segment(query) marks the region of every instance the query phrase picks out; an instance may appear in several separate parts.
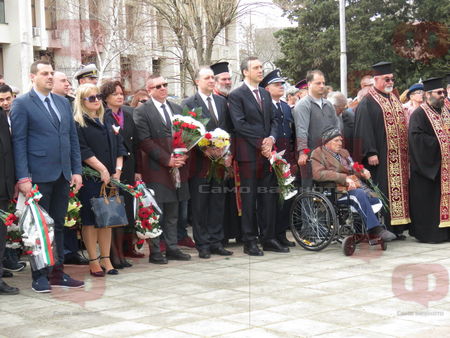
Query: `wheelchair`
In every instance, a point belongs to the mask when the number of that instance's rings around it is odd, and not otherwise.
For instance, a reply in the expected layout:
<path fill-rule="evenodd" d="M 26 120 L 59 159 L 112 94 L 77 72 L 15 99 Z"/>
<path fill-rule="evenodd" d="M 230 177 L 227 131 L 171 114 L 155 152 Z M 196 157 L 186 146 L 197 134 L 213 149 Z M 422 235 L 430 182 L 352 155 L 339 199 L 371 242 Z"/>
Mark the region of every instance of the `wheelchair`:
<path fill-rule="evenodd" d="M 345 191 L 338 191 L 335 183 L 315 182 L 312 188 L 309 188 L 301 192 L 296 196 L 291 208 L 290 217 L 290 227 L 293 235 L 297 243 L 306 250 L 319 251 L 327 247 L 330 243 L 335 241 L 341 244 L 344 255 L 351 256 L 355 252 L 357 244 L 364 242 L 368 242 L 370 246 L 374 246 L 379 245 L 383 251 L 387 249 L 387 243 L 383 241 L 380 237 L 369 235 L 362 218 L 357 210 L 352 204 L 352 198 L 355 202 L 356 199 Z M 381 202 L 371 207 L 375 213 L 380 219 L 379 212 L 382 207 Z"/>

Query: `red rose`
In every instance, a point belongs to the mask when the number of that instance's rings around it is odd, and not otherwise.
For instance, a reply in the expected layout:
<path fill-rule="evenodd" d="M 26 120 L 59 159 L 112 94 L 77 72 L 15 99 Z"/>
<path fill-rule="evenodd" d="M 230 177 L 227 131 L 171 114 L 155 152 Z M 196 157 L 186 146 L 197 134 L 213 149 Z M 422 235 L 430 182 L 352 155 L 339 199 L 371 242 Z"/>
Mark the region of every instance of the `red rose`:
<path fill-rule="evenodd" d="M 146 219 L 144 220 L 142 220 L 141 225 L 144 229 L 146 229 L 150 227 L 150 224 L 148 220 Z"/>
<path fill-rule="evenodd" d="M 206 133 L 204 137 L 209 140 L 213 137 L 212 136 L 211 133 Z"/>
<path fill-rule="evenodd" d="M 135 243 L 139 246 L 144 244 L 145 242 L 145 240 L 143 239 L 141 239 L 139 240 Z"/>
<path fill-rule="evenodd" d="M 74 192 L 72 191 L 70 191 L 69 194 L 69 198 L 74 198 L 76 196 Z"/>
<path fill-rule="evenodd" d="M 306 156 L 307 155 L 312 151 L 308 148 L 304 148 L 306 149 L 303 149 L 303 152 Z"/>
<path fill-rule="evenodd" d="M 192 117 L 196 117 L 198 115 L 196 113 L 191 111 L 192 112 L 188 112 L 188 115 L 189 113 Z"/>
<path fill-rule="evenodd" d="M 187 123 L 182 123 L 181 126 L 181 128 L 188 128 L 189 126 L 189 124 Z"/>
<path fill-rule="evenodd" d="M 290 174 L 290 172 L 288 171 L 284 173 L 283 174 L 283 178 L 289 178 Z"/>

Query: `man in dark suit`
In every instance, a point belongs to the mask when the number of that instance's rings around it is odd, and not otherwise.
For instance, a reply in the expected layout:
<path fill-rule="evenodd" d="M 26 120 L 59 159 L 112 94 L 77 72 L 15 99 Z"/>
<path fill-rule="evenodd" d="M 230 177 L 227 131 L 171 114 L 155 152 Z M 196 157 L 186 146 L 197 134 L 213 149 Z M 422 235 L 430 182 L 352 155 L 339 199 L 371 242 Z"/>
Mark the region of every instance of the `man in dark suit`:
<path fill-rule="evenodd" d="M 168 92 L 168 83 L 161 75 L 151 75 L 148 81 L 148 88 L 151 98 L 135 110 L 133 116 L 137 132 L 138 141 L 141 149 L 146 155 L 142 162 L 141 174 L 144 181 L 149 187 L 155 191 L 156 199 L 163 212 L 161 223 L 164 238 L 167 248 L 165 257 L 161 254 L 159 245 L 160 237 L 156 238 L 151 241 L 152 246 L 149 261 L 156 264 L 167 264 L 167 259 L 180 260 L 190 260 L 190 255 L 183 253 L 177 246 L 177 226 L 179 202 L 189 200 L 189 190 L 187 182 L 188 173 L 186 163 L 187 155 L 174 156 L 172 144 L 172 126 L 171 117 L 175 114 L 179 114 L 183 111 L 180 106 L 167 100 Z M 181 188 L 176 188 L 171 172 L 171 168 L 179 168 L 181 179 Z"/>
<path fill-rule="evenodd" d="M 15 182 L 14 169 L 14 164 L 12 148 L 10 136 L 9 126 L 5 112 L 0 108 L 0 157 L 2 160 L 0 163 L 0 209 L 5 210 L 7 209 L 9 201 L 14 197 L 14 186 Z M 19 289 L 8 285 L 3 281 L 4 273 L 2 261 L 5 249 L 7 229 L 5 225 L 0 220 L 0 294 L 10 295 L 19 293 Z"/>
<path fill-rule="evenodd" d="M 236 144 L 236 150 L 235 157 L 238 162 L 241 180 L 242 212 L 242 232 L 244 244 L 244 252 L 250 255 L 259 256 L 263 255 L 256 242 L 258 225 L 255 217 L 258 213 L 259 228 L 263 230 L 260 234 L 260 240 L 263 245 L 263 249 L 269 251 L 283 252 L 287 250 L 275 239 L 276 205 L 278 196 L 276 178 L 270 166 L 269 159 L 273 146 L 276 140 L 279 124 L 270 95 L 266 90 L 257 87 L 263 78 L 262 64 L 255 56 L 244 59 L 241 65 L 241 71 L 244 77 L 243 85 L 231 92 L 228 100 L 230 113 L 235 132 Z"/>
<path fill-rule="evenodd" d="M 31 286 L 35 292 L 51 292 L 51 286 L 74 288 L 83 287 L 85 283 L 73 279 L 64 273 L 63 258 L 64 260 L 63 230 L 69 195 L 69 186 L 74 184 L 77 191 L 82 185 L 80 148 L 70 105 L 67 100 L 57 95 L 51 94 L 53 83 L 53 68 L 48 62 L 40 60 L 33 63 L 30 68 L 31 78 L 34 87 L 27 93 L 16 99 L 13 103 L 11 111 L 11 124 L 16 173 L 19 189 L 26 197 L 32 188 L 32 184 L 37 184 L 43 196 L 39 202 L 42 207 L 46 209 L 55 222 L 55 236 L 54 241 L 56 249 L 56 262 L 49 275 L 50 269 L 43 269 L 32 272 L 33 281 Z"/>
<path fill-rule="evenodd" d="M 260 84 L 260 87 L 265 88 L 269 93 L 279 121 L 278 137 L 275 144 L 278 152 L 284 151 L 283 157 L 291 166 L 291 171 L 295 170 L 295 166 L 296 164 L 294 147 L 295 143 L 294 126 L 294 120 L 289 105 L 280 99 L 285 93 L 284 86 L 285 81 L 281 76 L 280 69 L 276 69 L 266 75 Z M 292 199 L 277 203 L 276 238 L 281 245 L 285 247 L 288 252 L 288 247 L 292 247 L 296 244 L 288 240 L 286 236 L 286 232 L 289 226 L 289 214 L 292 203 L 294 199 Z"/>
<path fill-rule="evenodd" d="M 189 164 L 190 168 L 189 184 L 191 200 L 191 215 L 194 238 L 200 258 L 210 258 L 211 253 L 224 256 L 228 256 L 233 253 L 223 248 L 224 231 L 223 226 L 224 206 L 225 198 L 223 182 L 220 182 L 215 179 L 207 180 L 208 173 L 211 168 L 211 159 L 196 146 L 191 153 Z M 207 131 L 212 131 L 218 127 L 226 131 L 230 131 L 230 123 L 227 102 L 224 98 L 213 94 L 215 83 L 214 74 L 211 68 L 207 67 L 202 67 L 197 71 L 195 79 L 199 92 L 183 101 L 182 106 L 186 106 L 190 109 L 202 108 L 202 118 L 208 118 L 209 122 L 206 126 Z M 231 156 L 226 156 L 225 161 L 225 165 L 229 167 L 231 164 Z"/>
<path fill-rule="evenodd" d="M 73 264 L 78 265 L 88 265 L 88 260 L 82 256 L 79 252 L 80 248 L 77 234 L 77 230 L 73 228 L 64 227 L 63 231 L 64 233 L 64 264 L 69 265 Z M 68 95 L 70 88 L 70 84 L 67 77 L 63 72 L 55 71 L 53 79 L 53 83 L 52 94 L 56 94 L 66 98 L 72 104 L 74 98 Z"/>

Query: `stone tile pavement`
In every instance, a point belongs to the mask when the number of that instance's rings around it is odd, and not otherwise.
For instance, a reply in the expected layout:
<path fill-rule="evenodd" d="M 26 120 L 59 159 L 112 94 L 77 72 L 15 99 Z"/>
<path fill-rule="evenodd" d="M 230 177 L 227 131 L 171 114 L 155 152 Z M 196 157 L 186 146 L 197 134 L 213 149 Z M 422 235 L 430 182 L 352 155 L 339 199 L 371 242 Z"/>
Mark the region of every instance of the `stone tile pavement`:
<path fill-rule="evenodd" d="M 296 246 L 289 254 L 266 253 L 263 257 L 249 257 L 243 254 L 240 246 L 231 246 L 236 253 L 230 258 L 215 256 L 208 260 L 200 260 L 193 249 L 187 250 L 194 256 L 191 262 L 170 262 L 165 266 L 150 265 L 146 259 L 134 260 L 133 268 L 121 270 L 121 275 L 95 279 L 89 275 L 87 267 L 70 266 L 66 268 L 72 276 L 86 280 L 86 288 L 77 290 L 54 289 L 51 294 L 36 294 L 30 288 L 30 273 L 29 268 L 6 281 L 21 288 L 20 296 L 4 296 L 0 298 L 0 337 L 7 337 L 187 337 L 313 337 L 439 337 L 450 336 L 450 304 L 448 270 L 450 266 L 450 243 L 434 245 L 416 243 L 411 237 L 403 242 L 391 242 L 386 251 L 361 245 L 353 257 L 344 257 L 338 244 L 332 244 L 322 252 L 308 252 Z"/>

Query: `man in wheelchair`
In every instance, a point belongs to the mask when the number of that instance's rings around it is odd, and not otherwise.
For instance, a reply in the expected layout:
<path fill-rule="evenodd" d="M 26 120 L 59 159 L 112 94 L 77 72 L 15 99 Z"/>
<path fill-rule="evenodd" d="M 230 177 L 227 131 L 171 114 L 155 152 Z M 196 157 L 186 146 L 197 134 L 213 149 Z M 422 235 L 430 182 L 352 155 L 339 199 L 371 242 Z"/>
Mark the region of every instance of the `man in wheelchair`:
<path fill-rule="evenodd" d="M 317 147 L 312 153 L 311 156 L 313 179 L 319 182 L 333 182 L 337 184 L 337 189 L 343 191 L 347 191 L 350 196 L 351 205 L 358 210 L 367 228 L 369 236 L 379 237 L 386 242 L 391 241 L 397 237 L 385 228 L 380 222 L 372 209 L 372 205 L 379 204 L 381 200 L 372 196 L 362 189 L 362 183 L 360 178 L 366 179 L 370 179 L 370 172 L 365 169 L 360 172 L 355 172 L 352 167 L 353 162 L 348 151 L 343 148 L 343 138 L 339 129 L 333 127 L 325 130 L 322 135 L 322 146 Z"/>

